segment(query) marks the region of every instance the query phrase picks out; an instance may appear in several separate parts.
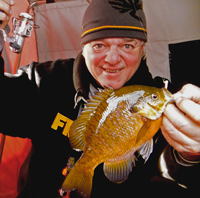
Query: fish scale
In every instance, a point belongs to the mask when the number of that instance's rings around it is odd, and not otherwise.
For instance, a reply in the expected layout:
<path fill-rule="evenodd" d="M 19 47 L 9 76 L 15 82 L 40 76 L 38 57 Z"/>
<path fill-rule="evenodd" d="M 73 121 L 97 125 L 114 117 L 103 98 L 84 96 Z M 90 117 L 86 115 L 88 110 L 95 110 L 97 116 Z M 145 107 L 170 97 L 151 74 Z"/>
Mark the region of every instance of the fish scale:
<path fill-rule="evenodd" d="M 164 88 L 160 89 L 153 87 L 138 85 L 133 85 L 118 89 L 116 91 L 111 88 L 98 91 L 88 102 L 83 109 L 80 117 L 75 120 L 71 126 L 69 133 L 69 138 L 71 146 L 76 150 L 81 150 L 83 153 L 64 181 L 62 188 L 65 191 L 69 191 L 77 189 L 83 197 L 89 197 L 92 189 L 92 183 L 94 170 L 99 164 L 104 163 L 103 169 L 106 176 L 111 182 L 120 183 L 127 179 L 128 176 L 131 171 L 136 159 L 134 154 L 137 150 L 141 154 L 145 161 L 147 161 L 153 149 L 153 143 L 152 138 L 159 129 L 162 121 L 162 114 L 166 106 L 169 102 L 173 102 L 172 95 L 169 91 Z"/>

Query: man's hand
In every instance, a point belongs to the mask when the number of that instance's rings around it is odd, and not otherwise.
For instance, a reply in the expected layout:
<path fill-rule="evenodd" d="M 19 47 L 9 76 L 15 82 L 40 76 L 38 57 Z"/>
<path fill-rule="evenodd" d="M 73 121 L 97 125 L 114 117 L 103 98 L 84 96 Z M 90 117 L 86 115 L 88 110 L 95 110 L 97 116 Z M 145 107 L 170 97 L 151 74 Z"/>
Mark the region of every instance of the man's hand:
<path fill-rule="evenodd" d="M 1 23 L 0 28 L 4 29 L 8 22 L 12 13 L 11 6 L 15 5 L 14 4 L 14 0 L 0 0 L 0 19 Z"/>
<path fill-rule="evenodd" d="M 175 104 L 171 104 L 167 105 L 163 118 L 163 122 L 161 128 L 163 134 L 165 138 L 172 147 L 181 154 L 181 156 L 188 160 L 200 160 L 200 88 L 190 84 L 186 84 L 178 93 L 174 94 Z"/>

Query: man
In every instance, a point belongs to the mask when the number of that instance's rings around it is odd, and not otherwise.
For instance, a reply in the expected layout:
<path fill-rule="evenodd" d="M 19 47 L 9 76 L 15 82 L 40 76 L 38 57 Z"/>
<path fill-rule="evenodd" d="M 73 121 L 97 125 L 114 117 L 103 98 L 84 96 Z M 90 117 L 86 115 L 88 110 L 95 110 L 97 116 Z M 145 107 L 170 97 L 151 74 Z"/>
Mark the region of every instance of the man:
<path fill-rule="evenodd" d="M 77 117 L 85 101 L 96 89 L 105 86 L 111 86 L 115 89 L 128 85 L 137 84 L 162 87 L 161 78 L 153 79 L 143 58 L 144 44 L 147 40 L 146 24 L 141 1 L 109 0 L 93 0 L 86 11 L 83 20 L 83 32 L 81 40 L 83 51 L 76 59 L 61 60 L 43 63 L 32 63 L 21 68 L 16 76 L 1 73 L 1 85 L 4 109 L 2 108 L 1 132 L 7 135 L 26 137 L 32 140 L 33 146 L 21 169 L 19 179 L 19 197 L 60 197 L 58 192 L 62 185 L 64 178 L 62 171 L 67 165 L 69 157 L 77 160 L 81 154 L 74 151 L 70 146 L 67 135 L 71 124 Z M 191 128 L 196 127 L 195 132 L 180 127 L 180 114 L 176 118 L 170 111 L 181 113 L 173 104 L 167 109 L 162 128 L 164 136 L 159 131 L 154 138 L 155 144 L 153 153 L 145 164 L 141 157 L 138 157 L 138 161 L 126 181 L 120 184 L 112 183 L 106 178 L 100 164 L 95 170 L 91 197 L 135 197 L 137 192 L 141 197 L 150 196 L 159 197 L 163 194 L 170 196 L 183 196 L 198 189 L 199 181 L 199 145 L 200 137 L 199 132 L 198 115 L 193 119 L 193 115 L 187 107 L 183 109 L 184 98 L 181 103 L 177 94 L 177 106 L 186 113 L 190 112 Z M 10 16 L 10 6 L 14 4 L 9 0 L 0 0 L 0 9 L 4 11 L 0 16 L 3 22 L 2 27 L 4 28 Z M 191 93 L 186 97 L 183 92 L 182 97 L 194 102 L 199 109 L 198 100 L 194 100 Z M 15 96 L 18 102 L 16 106 L 9 106 L 9 100 Z M 79 197 L 78 192 L 72 191 L 70 197 Z M 187 142 L 182 138 L 182 134 L 188 137 Z M 181 141 L 179 135 L 174 135 L 174 131 L 181 134 Z M 12 125 L 8 124 L 10 120 L 14 121 Z M 165 141 L 165 137 L 169 144 Z"/>

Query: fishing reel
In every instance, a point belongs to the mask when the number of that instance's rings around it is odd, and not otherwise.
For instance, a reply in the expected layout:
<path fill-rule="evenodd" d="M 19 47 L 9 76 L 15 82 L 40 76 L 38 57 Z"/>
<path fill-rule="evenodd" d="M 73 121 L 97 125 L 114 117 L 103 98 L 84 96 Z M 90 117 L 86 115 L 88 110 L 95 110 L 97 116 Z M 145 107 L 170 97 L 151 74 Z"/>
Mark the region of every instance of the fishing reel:
<path fill-rule="evenodd" d="M 13 31 L 13 35 L 12 37 L 8 36 L 4 29 L 0 29 L 0 30 L 3 34 L 4 40 L 9 43 L 10 50 L 15 53 L 19 53 L 23 50 L 22 49 L 24 43 L 24 39 L 31 36 L 31 31 L 32 33 L 34 23 L 33 21 L 33 17 L 27 13 L 21 13 L 19 16 L 19 18 L 13 18 L 13 28 L 12 33 Z"/>

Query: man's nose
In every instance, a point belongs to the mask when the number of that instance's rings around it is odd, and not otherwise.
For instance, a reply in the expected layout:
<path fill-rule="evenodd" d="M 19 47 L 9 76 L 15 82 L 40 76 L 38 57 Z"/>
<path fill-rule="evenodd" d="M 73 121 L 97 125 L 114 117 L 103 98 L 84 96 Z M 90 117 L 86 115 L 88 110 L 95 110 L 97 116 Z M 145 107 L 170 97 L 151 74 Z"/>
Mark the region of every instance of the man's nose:
<path fill-rule="evenodd" d="M 120 63 L 121 57 L 121 56 L 119 52 L 119 49 L 118 48 L 114 46 L 114 47 L 111 46 L 107 52 L 106 54 L 105 61 L 106 62 L 110 64 L 110 65 L 114 65 L 118 63 L 119 61 Z"/>

